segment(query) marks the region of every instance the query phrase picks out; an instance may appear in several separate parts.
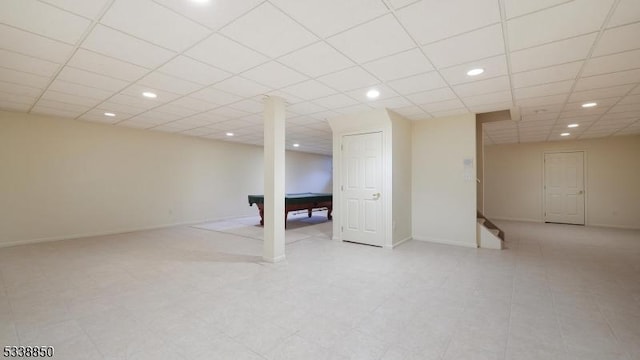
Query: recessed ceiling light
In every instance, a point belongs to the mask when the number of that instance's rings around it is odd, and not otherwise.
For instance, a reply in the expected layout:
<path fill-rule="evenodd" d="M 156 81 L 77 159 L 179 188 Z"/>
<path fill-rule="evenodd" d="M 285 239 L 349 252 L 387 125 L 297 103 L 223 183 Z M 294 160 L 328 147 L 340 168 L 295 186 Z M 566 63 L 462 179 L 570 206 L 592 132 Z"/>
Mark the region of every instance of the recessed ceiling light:
<path fill-rule="evenodd" d="M 115 117 L 116 115 L 115 113 L 109 112 L 105 112 L 104 115 L 108 117 Z"/>
<path fill-rule="evenodd" d="M 293 147 L 298 147 L 301 145 L 297 143 L 295 143 L 294 142 Z"/>
<path fill-rule="evenodd" d="M 190 0 L 193 2 L 199 4 L 204 4 L 209 3 L 210 0 Z"/>
<path fill-rule="evenodd" d="M 375 89 L 372 89 L 368 91 L 367 94 L 366 94 L 369 99 L 374 99 L 379 97 L 380 93 L 379 91 Z"/>
<path fill-rule="evenodd" d="M 230 132 L 228 132 L 227 131 L 226 136 L 230 137 L 234 136 L 234 133 Z"/>
<path fill-rule="evenodd" d="M 469 76 L 476 76 L 481 74 L 485 71 L 484 70 L 483 68 L 476 68 L 468 71 L 467 74 Z"/>
<path fill-rule="evenodd" d="M 157 94 L 156 94 L 152 92 L 144 92 L 141 94 L 145 97 L 150 98 L 157 98 Z"/>
<path fill-rule="evenodd" d="M 578 124 L 570 124 L 566 127 L 571 128 L 576 128 L 580 125 Z"/>
<path fill-rule="evenodd" d="M 597 106 L 597 103 L 595 102 L 589 102 L 591 103 L 586 103 L 582 104 L 583 109 L 584 108 L 588 108 Z"/>
<path fill-rule="evenodd" d="M 564 137 L 567 136 L 569 136 L 571 134 L 566 132 L 564 133 L 559 134 Z"/>

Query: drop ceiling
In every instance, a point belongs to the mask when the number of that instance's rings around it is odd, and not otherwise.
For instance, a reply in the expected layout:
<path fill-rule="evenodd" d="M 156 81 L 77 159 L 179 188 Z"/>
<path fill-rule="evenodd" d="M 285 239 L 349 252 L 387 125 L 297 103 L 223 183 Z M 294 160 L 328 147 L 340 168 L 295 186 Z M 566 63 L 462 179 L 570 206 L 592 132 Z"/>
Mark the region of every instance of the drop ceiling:
<path fill-rule="evenodd" d="M 555 0 L 533 1 L 511 0 L 209 0 L 1 0 L 0 5 L 0 109 L 58 116 L 94 122 L 258 145 L 262 144 L 262 100 L 265 95 L 279 95 L 288 101 L 287 147 L 301 151 L 331 154 L 331 133 L 326 118 L 384 107 L 417 121 L 470 112 L 478 113 L 518 108 L 523 119 L 485 124 L 485 140 L 490 144 L 591 138 L 640 133 L 640 2 L 636 0 Z M 472 68 L 484 68 L 483 74 L 471 78 L 465 73 Z M 370 101 L 365 93 L 375 87 L 381 95 Z M 140 94 L 150 91 L 158 96 L 150 100 Z M 581 108 L 584 102 L 597 102 L 597 107 Z M 580 124 L 568 131 L 567 124 Z"/>

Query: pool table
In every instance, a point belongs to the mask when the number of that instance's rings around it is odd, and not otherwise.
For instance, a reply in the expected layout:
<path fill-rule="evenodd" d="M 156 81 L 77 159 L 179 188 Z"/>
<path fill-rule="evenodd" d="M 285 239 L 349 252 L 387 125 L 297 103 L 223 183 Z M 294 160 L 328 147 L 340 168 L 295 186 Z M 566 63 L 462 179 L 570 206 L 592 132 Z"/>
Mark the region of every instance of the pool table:
<path fill-rule="evenodd" d="M 304 210 L 308 210 L 308 217 L 311 217 L 313 209 L 322 208 L 327 208 L 328 211 L 327 216 L 328 220 L 332 220 L 332 194 L 324 193 L 295 193 L 293 194 L 285 194 L 285 228 L 289 211 Z M 261 218 L 260 225 L 264 225 L 264 195 L 249 195 L 248 197 L 249 205 L 251 206 L 255 203 L 259 209 L 259 213 Z"/>

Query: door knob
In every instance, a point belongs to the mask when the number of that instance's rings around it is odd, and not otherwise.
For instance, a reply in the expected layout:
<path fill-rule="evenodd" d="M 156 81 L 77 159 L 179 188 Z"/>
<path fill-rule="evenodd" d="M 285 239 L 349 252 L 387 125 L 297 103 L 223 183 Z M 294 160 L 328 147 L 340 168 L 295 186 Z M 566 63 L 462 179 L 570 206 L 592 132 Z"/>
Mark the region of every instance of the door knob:
<path fill-rule="evenodd" d="M 373 200 L 377 200 L 379 199 L 381 194 L 380 193 L 376 193 L 374 194 L 373 195 Z"/>
<path fill-rule="evenodd" d="M 581 190 L 577 193 L 581 195 L 585 192 L 582 190 Z"/>

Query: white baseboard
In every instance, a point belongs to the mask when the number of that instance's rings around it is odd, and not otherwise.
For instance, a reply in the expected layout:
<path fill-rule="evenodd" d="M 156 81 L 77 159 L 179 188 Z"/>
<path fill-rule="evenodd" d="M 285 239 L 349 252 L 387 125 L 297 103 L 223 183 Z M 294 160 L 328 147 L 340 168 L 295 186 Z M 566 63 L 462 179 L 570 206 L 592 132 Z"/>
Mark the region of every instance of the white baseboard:
<path fill-rule="evenodd" d="M 384 248 L 391 249 L 395 248 L 404 243 L 410 240 L 412 240 L 412 237 L 410 236 L 407 237 L 398 241 L 394 243 L 390 246 L 389 245 L 385 245 Z"/>
<path fill-rule="evenodd" d="M 263 260 L 266 262 L 273 263 L 277 263 L 285 260 L 286 256 L 284 255 L 282 255 L 275 258 L 268 258 L 263 256 Z"/>
<path fill-rule="evenodd" d="M 619 225 L 599 224 L 589 224 L 585 226 L 592 227 L 599 227 L 612 228 L 630 230 L 640 230 L 640 227 L 624 226 Z"/>
<path fill-rule="evenodd" d="M 462 242 L 445 239 L 441 239 L 428 237 L 417 237 L 415 236 L 411 239 L 420 241 L 436 243 L 440 244 L 451 245 L 466 247 L 473 248 L 478 248 L 477 242 Z"/>
<path fill-rule="evenodd" d="M 541 219 L 521 218 L 502 217 L 500 216 L 490 216 L 486 215 L 484 216 L 490 220 L 514 221 L 521 222 L 528 222 L 541 223 L 544 221 Z"/>
<path fill-rule="evenodd" d="M 0 248 L 24 245 L 58 241 L 91 237 L 115 235 L 141 231 L 153 230 L 179 226 L 185 226 L 217 221 L 222 221 L 239 217 L 240 216 L 234 217 L 226 217 L 193 221 L 189 221 L 166 224 L 144 227 L 125 228 L 116 230 L 99 232 L 65 235 L 52 237 L 29 239 L 7 242 L 0 242 Z"/>

